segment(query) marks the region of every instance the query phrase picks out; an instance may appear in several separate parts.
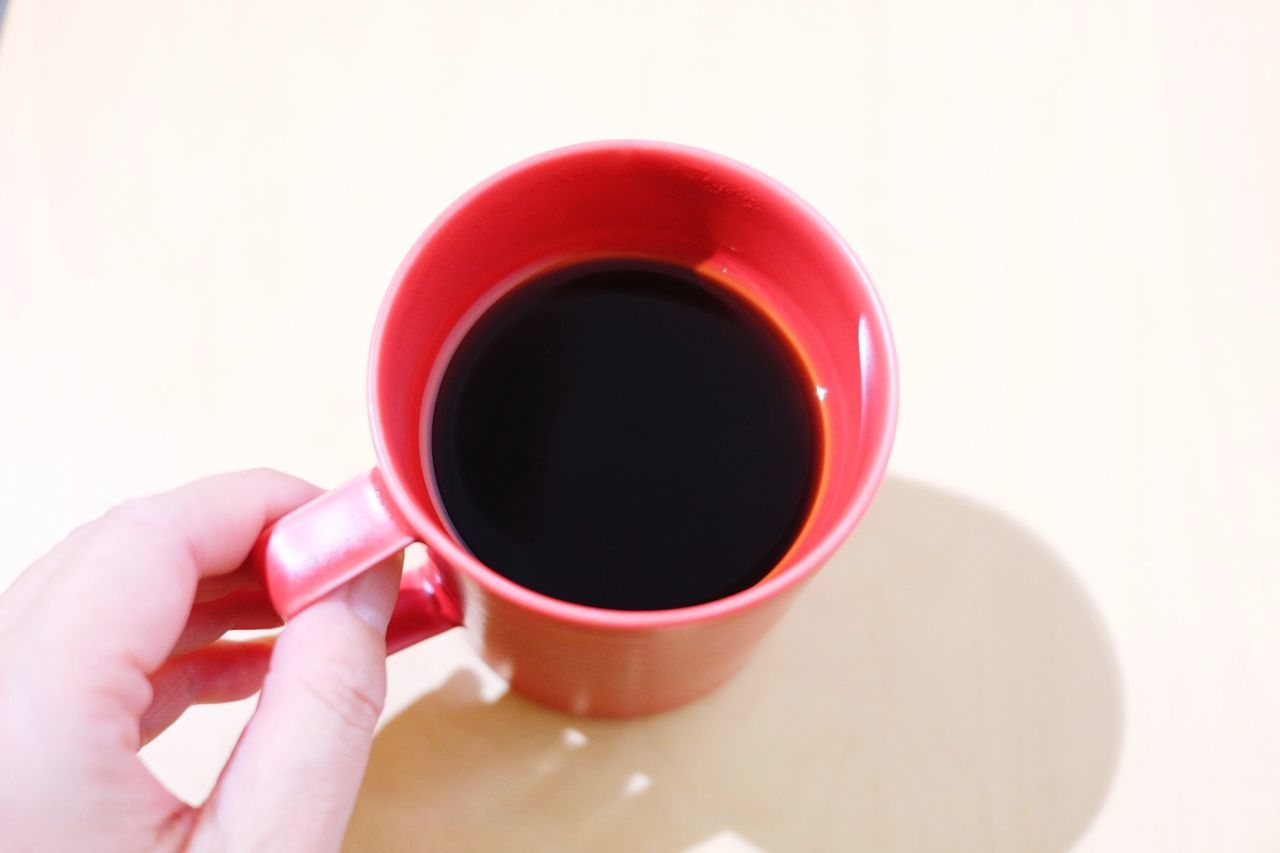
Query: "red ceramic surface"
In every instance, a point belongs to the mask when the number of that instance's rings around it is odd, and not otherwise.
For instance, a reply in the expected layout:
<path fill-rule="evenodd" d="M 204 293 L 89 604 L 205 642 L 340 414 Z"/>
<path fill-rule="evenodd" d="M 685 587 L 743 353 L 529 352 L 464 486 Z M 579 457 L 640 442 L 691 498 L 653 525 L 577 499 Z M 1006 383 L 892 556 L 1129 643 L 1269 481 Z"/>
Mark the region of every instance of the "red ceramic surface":
<path fill-rule="evenodd" d="M 406 573 L 388 639 L 392 651 L 459 624 L 466 625 L 487 661 L 520 693 L 546 704 L 577 713 L 618 716 L 654 712 L 684 703 L 715 687 L 735 671 L 800 588 L 854 528 L 881 480 L 891 446 L 897 410 L 897 380 L 892 341 L 881 304 L 860 262 L 827 222 L 788 190 L 742 164 L 701 150 L 656 142 L 601 142 L 551 151 L 509 168 L 468 192 L 440 216 L 414 245 L 392 281 L 374 333 L 369 376 L 369 411 L 379 467 L 281 519 L 264 537 L 259 554 L 272 600 L 285 617 L 415 539 L 426 544 L 431 562 L 420 571 Z M 506 289 L 552 266 L 610 256 L 644 257 L 693 267 L 749 298 L 787 330 L 809 369 L 824 426 L 823 469 L 812 515 L 787 556 L 765 580 L 744 591 L 705 605 L 662 611 L 610 611 L 558 601 L 516 585 L 477 561 L 450 533 L 424 469 L 424 418 L 450 354 L 469 324 Z"/>

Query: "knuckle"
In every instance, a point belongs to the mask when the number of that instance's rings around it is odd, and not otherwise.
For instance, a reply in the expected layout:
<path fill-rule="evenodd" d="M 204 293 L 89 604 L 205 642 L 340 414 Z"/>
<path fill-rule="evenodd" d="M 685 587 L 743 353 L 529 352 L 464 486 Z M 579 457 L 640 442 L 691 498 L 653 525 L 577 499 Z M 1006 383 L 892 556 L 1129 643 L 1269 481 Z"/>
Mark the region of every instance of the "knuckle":
<path fill-rule="evenodd" d="M 103 521 L 113 526 L 164 530 L 168 530 L 170 523 L 169 514 L 160 502 L 150 497 L 128 499 L 113 506 L 103 515 Z"/>
<path fill-rule="evenodd" d="M 110 508 L 98 523 L 96 534 L 121 534 L 143 538 L 155 548 L 171 549 L 176 552 L 187 548 L 187 542 L 170 508 L 161 500 L 154 497 L 131 498 Z"/>
<path fill-rule="evenodd" d="M 280 487 L 291 484 L 316 489 L 313 485 L 302 479 L 279 469 L 268 466 L 258 466 L 225 476 L 232 477 L 243 477 L 258 483 L 261 488 Z"/>
<path fill-rule="evenodd" d="M 301 690 L 335 717 L 344 728 L 359 734 L 372 734 L 383 707 L 381 691 L 368 679 L 361 678 L 356 667 L 336 664 L 318 668 L 299 674 L 298 681 Z"/>

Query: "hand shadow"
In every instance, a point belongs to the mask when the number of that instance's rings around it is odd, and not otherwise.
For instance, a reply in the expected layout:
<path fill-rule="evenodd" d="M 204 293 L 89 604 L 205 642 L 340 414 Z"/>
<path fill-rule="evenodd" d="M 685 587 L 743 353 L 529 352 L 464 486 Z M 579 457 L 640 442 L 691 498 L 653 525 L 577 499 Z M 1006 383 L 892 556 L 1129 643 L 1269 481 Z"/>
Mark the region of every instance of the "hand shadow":
<path fill-rule="evenodd" d="M 715 694 L 682 709 L 646 718 L 616 721 L 565 716 L 509 695 L 485 702 L 475 673 L 462 669 L 391 722 L 379 733 L 346 843 L 347 849 L 387 851 L 680 850 L 701 845 L 720 850 L 1063 851 L 1082 835 L 1102 802 L 1114 770 L 1121 737 L 1121 690 L 1114 653 L 1100 616 L 1068 568 L 1015 520 L 963 498 L 899 478 L 890 478 L 849 542 L 812 582 L 745 669 Z"/>

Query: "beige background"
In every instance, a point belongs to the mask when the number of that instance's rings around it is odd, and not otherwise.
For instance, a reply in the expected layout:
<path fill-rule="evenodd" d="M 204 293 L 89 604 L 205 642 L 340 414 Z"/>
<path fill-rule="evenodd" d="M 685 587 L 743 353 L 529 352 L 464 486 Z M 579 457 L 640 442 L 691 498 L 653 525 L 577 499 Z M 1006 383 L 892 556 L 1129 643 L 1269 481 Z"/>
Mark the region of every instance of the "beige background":
<path fill-rule="evenodd" d="M 445 636 L 391 660 L 391 701 L 347 846 L 352 850 L 905 850 L 1266 851 L 1280 848 L 1280 63 L 1280 6 L 1270 0 L 874 2 L 533 3 L 115 2 L 16 0 L 0 32 L 0 586 L 75 524 L 123 498 L 223 469 L 268 464 L 332 485 L 372 463 L 361 399 L 367 339 L 385 282 L 416 235 L 455 195 L 497 168 L 547 147 L 596 137 L 643 136 L 697 143 L 755 164 L 807 196 L 850 239 L 880 285 L 900 346 L 904 407 L 891 476 L 867 520 L 741 677 L 706 702 L 643 722 L 607 723 L 559 716 L 504 694 L 456 636 Z M 252 704 L 195 710 L 144 753 L 154 770 L 185 797 L 202 797 Z"/>

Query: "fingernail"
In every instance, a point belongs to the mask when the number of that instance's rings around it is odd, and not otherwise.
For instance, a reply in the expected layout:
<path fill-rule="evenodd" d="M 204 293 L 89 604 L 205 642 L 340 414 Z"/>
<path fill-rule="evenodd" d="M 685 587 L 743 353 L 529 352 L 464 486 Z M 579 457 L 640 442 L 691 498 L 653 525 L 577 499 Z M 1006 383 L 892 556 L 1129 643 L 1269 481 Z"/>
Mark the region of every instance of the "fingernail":
<path fill-rule="evenodd" d="M 362 574 L 346 585 L 346 601 L 356 617 L 379 633 L 385 633 L 398 591 L 398 572 L 393 570 L 392 566 L 383 565 Z"/>

